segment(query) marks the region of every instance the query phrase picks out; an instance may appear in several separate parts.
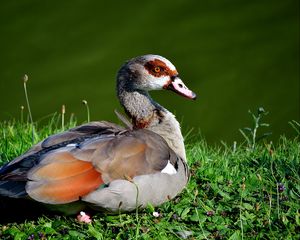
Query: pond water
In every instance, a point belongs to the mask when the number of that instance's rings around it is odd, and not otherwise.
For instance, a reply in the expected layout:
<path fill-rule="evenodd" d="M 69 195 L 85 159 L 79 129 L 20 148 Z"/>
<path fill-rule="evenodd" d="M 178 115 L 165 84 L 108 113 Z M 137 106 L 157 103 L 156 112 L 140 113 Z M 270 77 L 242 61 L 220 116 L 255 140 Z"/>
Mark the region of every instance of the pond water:
<path fill-rule="evenodd" d="M 269 130 L 273 132 L 271 139 L 275 139 L 282 134 L 293 135 L 294 133 L 288 122 L 294 119 L 299 121 L 299 14 L 297 10 L 297 1 L 252 1 L 245 3 L 238 1 L 214 1 L 206 3 L 198 1 L 174 1 L 152 2 L 124 1 L 113 4 L 102 1 L 51 2 L 47 3 L 29 0 L 25 2 L 11 1 L 2 2 L 0 10 L 0 27 L 1 31 L 0 48 L 1 55 L 0 62 L 0 121 L 20 117 L 20 106 L 26 104 L 23 89 L 22 75 L 26 73 L 29 77 L 28 89 L 34 120 L 39 120 L 52 113 L 60 111 L 61 105 L 65 104 L 67 117 L 74 113 L 80 123 L 86 120 L 86 112 L 81 100 L 87 100 L 90 107 L 92 120 L 102 120 L 117 121 L 113 111 L 120 106 L 115 96 L 115 74 L 124 61 L 135 56 L 150 53 L 163 55 L 173 62 L 188 87 L 198 94 L 197 101 L 189 101 L 169 92 L 155 92 L 151 95 L 162 105 L 174 112 L 182 124 L 184 133 L 193 128 L 195 133 L 199 132 L 210 142 L 243 140 L 238 129 L 253 124 L 247 110 L 255 110 L 262 105 L 269 113 L 265 120 L 272 125 Z"/>

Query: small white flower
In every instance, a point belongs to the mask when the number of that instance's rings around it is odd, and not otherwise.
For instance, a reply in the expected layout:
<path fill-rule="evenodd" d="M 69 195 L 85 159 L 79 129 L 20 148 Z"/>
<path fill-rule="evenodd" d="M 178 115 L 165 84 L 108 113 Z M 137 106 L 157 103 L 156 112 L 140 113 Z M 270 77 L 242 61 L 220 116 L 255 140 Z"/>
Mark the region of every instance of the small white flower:
<path fill-rule="evenodd" d="M 87 214 L 83 211 L 81 211 L 80 214 L 81 216 L 85 216 Z"/>
<path fill-rule="evenodd" d="M 91 217 L 88 215 L 83 211 L 81 211 L 77 217 L 77 220 L 82 223 L 91 223 L 92 221 Z"/>
<path fill-rule="evenodd" d="M 155 217 L 159 217 L 161 215 L 157 212 L 153 212 L 153 216 Z"/>

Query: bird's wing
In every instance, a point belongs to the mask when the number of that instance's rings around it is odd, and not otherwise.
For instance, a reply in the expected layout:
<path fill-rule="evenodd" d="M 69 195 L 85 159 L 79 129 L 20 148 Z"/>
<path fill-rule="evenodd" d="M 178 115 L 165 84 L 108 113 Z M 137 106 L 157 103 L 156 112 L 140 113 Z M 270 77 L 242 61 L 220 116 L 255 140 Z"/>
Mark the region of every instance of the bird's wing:
<path fill-rule="evenodd" d="M 45 140 L 41 145 L 42 150 L 36 152 L 9 166 L 12 169 L 1 176 L 0 193 L 4 185 L 10 196 L 21 197 L 27 194 L 30 197 L 40 202 L 51 204 L 59 204 L 68 203 L 79 200 L 89 193 L 99 188 L 104 187 L 112 181 L 118 179 L 131 179 L 136 176 L 145 175 L 159 172 L 165 168 L 169 162 L 176 166 L 177 155 L 172 151 L 162 137 L 150 131 L 144 130 L 133 130 L 128 131 L 119 129 L 112 132 L 111 126 L 101 130 L 97 127 L 87 125 L 60 135 L 55 135 Z M 74 137 L 73 132 L 78 133 L 79 137 Z M 81 134 L 88 132 L 88 135 Z"/>
<path fill-rule="evenodd" d="M 40 164 L 41 160 L 45 158 L 49 153 L 67 146 L 75 145 L 79 144 L 87 139 L 97 136 L 104 136 L 102 137 L 114 136 L 125 130 L 124 128 L 115 124 L 103 121 L 99 122 L 93 122 L 76 127 L 64 132 L 53 135 L 47 138 L 34 146 L 22 155 L 9 162 L 0 168 L 0 195 L 17 198 L 26 197 L 27 195 L 25 188 L 28 179 L 27 175 L 30 170 Z"/>

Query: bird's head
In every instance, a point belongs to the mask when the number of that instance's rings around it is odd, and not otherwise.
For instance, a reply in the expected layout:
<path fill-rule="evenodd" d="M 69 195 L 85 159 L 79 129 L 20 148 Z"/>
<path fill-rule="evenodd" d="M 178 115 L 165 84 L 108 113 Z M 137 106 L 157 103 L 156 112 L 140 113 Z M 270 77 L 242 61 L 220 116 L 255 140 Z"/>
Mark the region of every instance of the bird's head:
<path fill-rule="evenodd" d="M 118 84 L 117 88 L 127 88 L 133 90 L 140 90 L 144 91 L 157 90 L 161 90 L 163 89 L 170 90 L 180 95 L 190 99 L 196 99 L 196 94 L 189 90 L 180 78 L 176 69 L 174 65 L 168 60 L 162 56 L 149 54 L 137 57 L 130 60 L 123 65 L 118 74 Z"/>

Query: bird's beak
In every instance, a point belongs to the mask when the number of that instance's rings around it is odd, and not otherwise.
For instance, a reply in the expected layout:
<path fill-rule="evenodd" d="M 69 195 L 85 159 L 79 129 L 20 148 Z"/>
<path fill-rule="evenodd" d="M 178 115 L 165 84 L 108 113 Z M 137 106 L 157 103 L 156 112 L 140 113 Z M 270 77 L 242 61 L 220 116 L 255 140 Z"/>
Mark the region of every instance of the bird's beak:
<path fill-rule="evenodd" d="M 171 77 L 171 78 L 168 82 L 164 87 L 164 89 L 170 90 L 176 93 L 189 99 L 191 99 L 195 100 L 197 96 L 196 95 L 196 94 L 187 88 L 181 79 L 177 76 L 173 77 Z"/>

